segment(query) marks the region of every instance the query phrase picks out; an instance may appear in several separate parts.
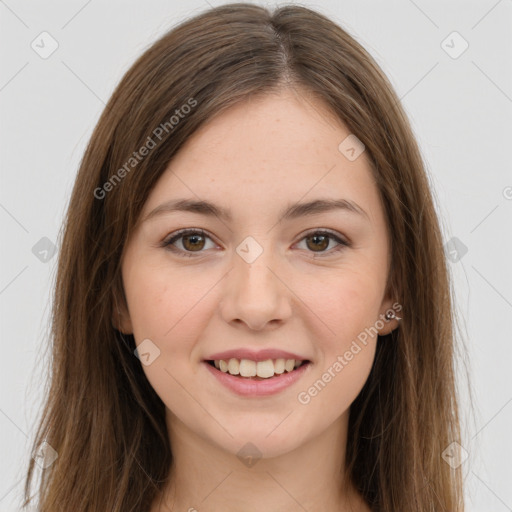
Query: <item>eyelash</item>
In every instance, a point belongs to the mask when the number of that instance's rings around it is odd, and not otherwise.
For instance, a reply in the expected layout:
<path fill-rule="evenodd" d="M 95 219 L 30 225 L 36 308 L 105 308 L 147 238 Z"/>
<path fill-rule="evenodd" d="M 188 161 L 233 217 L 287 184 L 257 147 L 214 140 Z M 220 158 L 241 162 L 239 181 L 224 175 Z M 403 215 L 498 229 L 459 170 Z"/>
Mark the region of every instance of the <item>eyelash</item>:
<path fill-rule="evenodd" d="M 170 238 L 162 242 L 161 246 L 180 256 L 187 257 L 196 257 L 196 254 L 192 251 L 185 251 L 178 249 L 172 245 L 174 242 L 187 235 L 199 235 L 203 237 L 209 238 L 213 241 L 212 237 L 205 231 L 201 229 L 193 229 L 187 228 L 178 231 Z M 344 240 L 334 233 L 327 230 L 317 230 L 306 233 L 299 241 L 299 242 L 310 236 L 315 235 L 327 236 L 332 240 L 336 241 L 339 245 L 328 251 L 320 252 L 316 253 L 312 251 L 316 258 L 318 254 L 321 258 L 325 255 L 330 255 L 351 246 L 351 245 L 348 241 Z M 205 251 L 197 251 L 198 255 Z"/>

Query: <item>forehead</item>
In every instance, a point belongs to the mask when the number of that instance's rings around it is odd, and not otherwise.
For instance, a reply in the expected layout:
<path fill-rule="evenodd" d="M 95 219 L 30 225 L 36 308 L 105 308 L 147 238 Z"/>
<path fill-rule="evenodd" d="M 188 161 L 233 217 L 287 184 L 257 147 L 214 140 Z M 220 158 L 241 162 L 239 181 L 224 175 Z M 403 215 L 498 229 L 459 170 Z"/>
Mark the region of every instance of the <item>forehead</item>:
<path fill-rule="evenodd" d="M 175 156 L 173 166 L 179 166 L 182 160 L 212 161 L 225 163 L 245 161 L 245 166 L 239 170 L 264 171 L 268 169 L 295 167 L 317 167 L 325 161 L 329 154 L 337 156 L 340 137 L 345 137 L 351 133 L 342 121 L 336 119 L 323 103 L 315 99 L 286 90 L 279 93 L 251 98 L 217 115 L 196 131 L 179 153 Z"/>
<path fill-rule="evenodd" d="M 207 199 L 236 211 L 236 205 L 259 212 L 271 204 L 280 206 L 301 200 L 311 200 L 318 197 L 336 199 L 344 198 L 359 203 L 365 203 L 370 210 L 374 201 L 379 200 L 367 158 L 364 152 L 354 160 L 349 160 L 338 147 L 351 133 L 341 120 L 336 119 L 323 103 L 310 97 L 303 97 L 289 91 L 279 93 L 247 100 L 215 116 L 194 133 L 173 159 L 150 195 L 144 209 L 145 214 L 162 202 L 175 198 Z"/>

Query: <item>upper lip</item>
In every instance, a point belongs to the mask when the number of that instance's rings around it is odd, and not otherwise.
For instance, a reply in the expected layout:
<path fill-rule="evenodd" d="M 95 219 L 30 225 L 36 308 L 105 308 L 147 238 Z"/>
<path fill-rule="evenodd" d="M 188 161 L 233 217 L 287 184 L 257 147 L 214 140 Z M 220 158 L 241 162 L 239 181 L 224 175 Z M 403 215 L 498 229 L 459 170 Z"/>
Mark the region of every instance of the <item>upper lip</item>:
<path fill-rule="evenodd" d="M 264 361 L 270 359 L 274 360 L 277 359 L 293 359 L 303 361 L 308 359 L 296 354 L 290 352 L 277 349 L 266 349 L 254 351 L 246 348 L 244 349 L 236 349 L 215 353 L 205 359 L 206 360 L 228 360 L 232 358 L 239 359 L 246 359 L 258 362 L 259 361 Z"/>

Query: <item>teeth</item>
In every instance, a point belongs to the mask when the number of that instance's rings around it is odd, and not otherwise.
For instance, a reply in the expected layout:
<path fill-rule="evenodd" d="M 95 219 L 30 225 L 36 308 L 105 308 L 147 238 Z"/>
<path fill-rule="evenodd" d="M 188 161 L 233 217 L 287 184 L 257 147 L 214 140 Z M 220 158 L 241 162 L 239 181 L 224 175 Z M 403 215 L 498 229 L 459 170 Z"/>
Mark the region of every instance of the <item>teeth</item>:
<path fill-rule="evenodd" d="M 274 371 L 276 374 L 280 374 L 284 373 L 285 369 L 285 359 L 277 359 L 274 363 Z"/>
<path fill-rule="evenodd" d="M 273 377 L 274 373 L 274 366 L 273 361 L 271 359 L 263 361 L 257 362 L 256 367 L 256 375 L 262 378 L 266 378 Z"/>
<path fill-rule="evenodd" d="M 228 363 L 228 372 L 232 375 L 238 375 L 240 372 L 240 363 L 237 359 L 231 358 Z"/>
<path fill-rule="evenodd" d="M 241 376 L 244 377 L 249 377 L 256 376 L 257 372 L 257 366 L 256 362 L 250 360 L 242 359 L 240 362 L 239 367 L 239 371 Z"/>
<path fill-rule="evenodd" d="M 290 372 L 294 370 L 295 364 L 295 360 L 291 359 L 285 361 L 285 370 L 288 372 Z"/>
<path fill-rule="evenodd" d="M 270 359 L 256 362 L 251 360 L 232 358 L 228 360 L 214 360 L 215 367 L 223 372 L 233 375 L 239 375 L 243 377 L 253 377 L 257 376 L 261 378 L 269 378 L 286 372 L 290 372 L 301 365 L 302 360 L 286 359 L 278 359 L 274 360 Z"/>

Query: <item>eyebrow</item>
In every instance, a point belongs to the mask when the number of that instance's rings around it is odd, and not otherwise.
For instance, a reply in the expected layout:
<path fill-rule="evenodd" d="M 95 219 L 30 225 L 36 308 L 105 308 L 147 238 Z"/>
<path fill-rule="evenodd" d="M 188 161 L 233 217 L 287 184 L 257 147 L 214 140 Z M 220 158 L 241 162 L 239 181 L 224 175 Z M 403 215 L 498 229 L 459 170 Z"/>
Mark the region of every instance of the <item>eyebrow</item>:
<path fill-rule="evenodd" d="M 278 222 L 296 219 L 304 216 L 308 216 L 337 210 L 344 211 L 366 217 L 369 221 L 369 215 L 356 203 L 347 199 L 317 199 L 308 202 L 291 204 L 284 209 L 280 214 Z M 176 212 L 190 212 L 210 216 L 215 216 L 229 222 L 233 220 L 233 216 L 230 210 L 219 206 L 204 200 L 180 199 L 174 199 L 161 204 L 151 211 L 141 222 L 145 222 L 163 213 Z"/>

